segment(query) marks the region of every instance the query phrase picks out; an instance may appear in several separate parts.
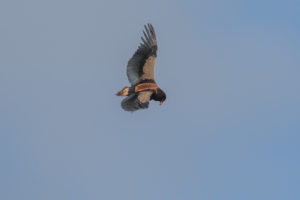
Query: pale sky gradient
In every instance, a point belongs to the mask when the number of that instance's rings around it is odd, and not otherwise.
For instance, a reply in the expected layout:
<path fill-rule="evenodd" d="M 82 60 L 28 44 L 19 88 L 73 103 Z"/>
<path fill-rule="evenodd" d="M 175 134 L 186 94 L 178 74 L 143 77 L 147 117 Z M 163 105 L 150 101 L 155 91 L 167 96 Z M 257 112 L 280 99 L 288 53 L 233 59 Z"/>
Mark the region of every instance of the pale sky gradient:
<path fill-rule="evenodd" d="M 295 0 L 279 1 L 270 0 L 226 1 L 216 0 L 194 1 L 150 1 L 132 0 L 128 1 L 62 0 L 14 0 L 1 0 L 0 8 L 0 199 L 7 200 L 166 200 L 273 200 L 300 199 L 299 187 L 300 183 L 300 56 L 300 2 Z M 126 64 L 138 46 L 144 24 L 151 22 L 157 33 L 159 47 L 156 74 L 158 84 L 167 94 L 167 99 L 161 107 L 158 102 L 151 102 L 150 109 L 131 113 L 124 112 L 120 106 L 121 98 L 115 96 L 116 92 L 129 84 L 126 75 Z"/>

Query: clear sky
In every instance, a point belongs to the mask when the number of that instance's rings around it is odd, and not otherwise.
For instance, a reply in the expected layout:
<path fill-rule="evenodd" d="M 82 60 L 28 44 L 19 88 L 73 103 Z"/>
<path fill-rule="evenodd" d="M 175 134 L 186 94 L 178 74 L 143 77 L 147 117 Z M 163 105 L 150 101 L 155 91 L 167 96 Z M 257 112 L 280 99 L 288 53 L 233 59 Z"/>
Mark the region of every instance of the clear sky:
<path fill-rule="evenodd" d="M 0 199 L 7 200 L 161 200 L 275 200 L 300 199 L 299 187 L 300 183 L 300 78 L 300 22 L 299 1 L 253 0 L 243 1 L 231 0 L 227 1 L 215 0 L 195 1 L 129 0 L 125 1 L 67 0 L 33 0 L 21 1 L 1 0 L 0 7 Z M 151 102 L 150 109 L 128 114 L 120 108 L 121 99 L 114 94 L 128 84 L 126 73 L 126 64 L 138 46 L 143 27 L 148 22 L 152 23 L 157 33 L 159 48 L 156 69 L 157 84 L 167 93 L 167 99 L 161 107 L 158 102 Z"/>

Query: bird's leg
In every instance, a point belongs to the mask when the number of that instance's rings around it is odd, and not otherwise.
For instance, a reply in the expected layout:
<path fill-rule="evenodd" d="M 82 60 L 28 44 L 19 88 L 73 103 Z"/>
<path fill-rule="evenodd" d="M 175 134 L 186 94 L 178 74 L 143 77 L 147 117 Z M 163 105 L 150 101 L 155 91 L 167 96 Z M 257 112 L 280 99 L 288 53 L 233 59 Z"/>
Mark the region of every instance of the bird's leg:
<path fill-rule="evenodd" d="M 115 95 L 119 96 L 128 96 L 129 94 L 129 87 L 125 86 L 125 87 Z"/>

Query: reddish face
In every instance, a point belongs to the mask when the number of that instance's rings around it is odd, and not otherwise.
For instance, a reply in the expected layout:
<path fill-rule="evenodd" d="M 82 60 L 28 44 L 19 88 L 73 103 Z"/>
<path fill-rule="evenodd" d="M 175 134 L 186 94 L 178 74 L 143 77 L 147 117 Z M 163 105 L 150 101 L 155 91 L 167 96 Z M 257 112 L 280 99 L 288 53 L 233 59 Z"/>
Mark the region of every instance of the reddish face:
<path fill-rule="evenodd" d="M 160 103 L 160 105 L 162 105 L 164 101 L 165 100 L 161 100 Z"/>

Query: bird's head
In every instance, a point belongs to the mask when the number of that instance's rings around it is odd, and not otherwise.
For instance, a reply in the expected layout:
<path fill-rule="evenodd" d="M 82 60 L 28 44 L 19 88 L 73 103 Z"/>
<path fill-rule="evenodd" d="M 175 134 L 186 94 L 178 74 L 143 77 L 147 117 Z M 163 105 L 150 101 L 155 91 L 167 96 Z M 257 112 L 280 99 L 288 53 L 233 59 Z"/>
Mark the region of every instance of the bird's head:
<path fill-rule="evenodd" d="M 164 104 L 163 103 L 166 99 L 166 95 L 164 91 L 159 88 L 157 88 L 155 92 L 153 94 L 151 98 L 152 99 L 156 101 L 160 101 L 160 105 Z"/>

